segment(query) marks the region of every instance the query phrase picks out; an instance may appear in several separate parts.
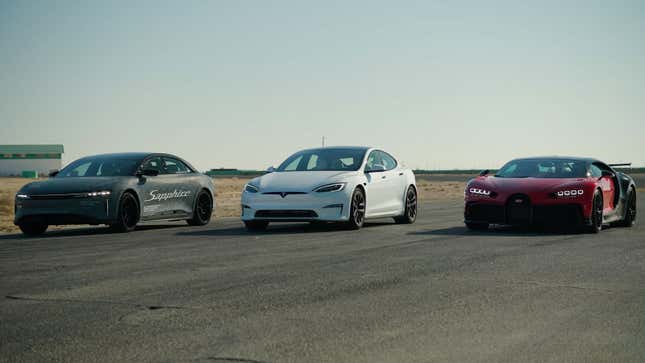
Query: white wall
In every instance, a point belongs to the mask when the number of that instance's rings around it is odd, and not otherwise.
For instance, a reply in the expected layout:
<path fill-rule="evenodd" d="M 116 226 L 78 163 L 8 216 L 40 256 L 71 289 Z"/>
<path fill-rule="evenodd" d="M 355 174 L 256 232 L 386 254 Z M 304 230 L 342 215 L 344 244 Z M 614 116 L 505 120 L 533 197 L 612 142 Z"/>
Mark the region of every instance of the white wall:
<path fill-rule="evenodd" d="M 0 176 L 20 176 L 23 170 L 35 170 L 40 174 L 47 174 L 52 170 L 61 168 L 62 164 L 60 159 L 0 159 Z"/>

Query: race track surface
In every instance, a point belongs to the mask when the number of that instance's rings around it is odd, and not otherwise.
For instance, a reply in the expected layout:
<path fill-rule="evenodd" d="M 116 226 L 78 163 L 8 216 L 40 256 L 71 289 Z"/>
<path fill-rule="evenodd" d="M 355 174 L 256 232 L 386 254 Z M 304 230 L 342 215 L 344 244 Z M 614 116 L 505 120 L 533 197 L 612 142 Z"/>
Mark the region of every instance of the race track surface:
<path fill-rule="evenodd" d="M 598 235 L 501 229 L 472 233 L 463 228 L 461 201 L 423 204 L 416 225 L 394 225 L 389 219 L 369 224 L 360 232 L 292 224 L 273 227 L 265 233 L 247 233 L 235 218 L 216 222 L 204 227 L 187 227 L 179 222 L 169 226 L 145 226 L 130 234 L 108 234 L 103 227 L 51 233 L 42 238 L 23 238 L 18 235 L 0 235 L 0 361 L 257 362 L 313 362 L 540 361 L 594 361 L 645 362 L 645 228 L 640 224 L 632 228 L 609 228 Z"/>

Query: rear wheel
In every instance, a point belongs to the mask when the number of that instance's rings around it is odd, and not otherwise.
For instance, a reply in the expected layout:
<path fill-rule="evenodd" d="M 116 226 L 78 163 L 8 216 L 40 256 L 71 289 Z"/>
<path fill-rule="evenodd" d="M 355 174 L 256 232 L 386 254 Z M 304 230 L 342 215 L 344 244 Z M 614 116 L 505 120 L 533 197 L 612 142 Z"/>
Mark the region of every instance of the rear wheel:
<path fill-rule="evenodd" d="M 117 221 L 109 226 L 116 232 L 129 232 L 135 229 L 140 217 L 139 210 L 139 206 L 137 201 L 133 194 L 126 192 L 121 196 L 117 216 Z"/>
<path fill-rule="evenodd" d="M 244 221 L 245 226 L 247 230 L 252 231 L 265 231 L 268 226 L 269 222 L 265 221 Z"/>
<path fill-rule="evenodd" d="M 476 223 L 466 222 L 466 227 L 470 230 L 477 230 L 479 231 L 488 229 L 489 225 L 488 223 Z"/>
<path fill-rule="evenodd" d="M 365 197 L 364 193 L 361 188 L 356 188 L 352 195 L 350 213 L 349 220 L 347 223 L 347 227 L 350 229 L 357 230 L 363 227 L 365 216 Z"/>
<path fill-rule="evenodd" d="M 211 218 L 213 209 L 213 203 L 212 199 L 210 195 L 207 191 L 203 190 L 198 193 L 192 218 L 187 220 L 187 223 L 192 226 L 200 226 L 208 224 Z"/>
<path fill-rule="evenodd" d="M 598 233 L 602 230 L 603 218 L 603 197 L 600 191 L 596 190 L 594 194 L 592 205 L 591 222 L 591 226 L 588 227 L 588 231 L 592 233 Z"/>
<path fill-rule="evenodd" d="M 47 230 L 48 226 L 47 224 L 37 221 L 31 221 L 25 222 L 19 224 L 18 226 L 23 233 L 28 236 L 35 236 L 43 234 Z"/>
<path fill-rule="evenodd" d="M 637 208 L 636 194 L 635 189 L 631 188 L 628 194 L 626 207 L 625 218 L 617 225 L 624 227 L 631 227 L 635 224 Z"/>
<path fill-rule="evenodd" d="M 394 218 L 395 222 L 399 224 L 411 224 L 415 222 L 417 215 L 417 194 L 416 190 L 413 186 L 409 186 L 406 192 L 406 198 L 404 214 L 401 216 Z"/>

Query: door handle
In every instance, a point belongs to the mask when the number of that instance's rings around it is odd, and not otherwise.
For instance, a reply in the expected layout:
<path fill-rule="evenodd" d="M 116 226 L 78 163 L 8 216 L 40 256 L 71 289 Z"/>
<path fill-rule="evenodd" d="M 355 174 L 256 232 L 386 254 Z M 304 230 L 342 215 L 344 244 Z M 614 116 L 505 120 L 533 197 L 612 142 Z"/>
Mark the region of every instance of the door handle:
<path fill-rule="evenodd" d="M 401 172 L 400 171 L 399 176 L 403 176 L 404 174 L 405 173 Z"/>
<path fill-rule="evenodd" d="M 386 176 L 384 175 L 383 174 L 382 179 L 386 179 Z"/>

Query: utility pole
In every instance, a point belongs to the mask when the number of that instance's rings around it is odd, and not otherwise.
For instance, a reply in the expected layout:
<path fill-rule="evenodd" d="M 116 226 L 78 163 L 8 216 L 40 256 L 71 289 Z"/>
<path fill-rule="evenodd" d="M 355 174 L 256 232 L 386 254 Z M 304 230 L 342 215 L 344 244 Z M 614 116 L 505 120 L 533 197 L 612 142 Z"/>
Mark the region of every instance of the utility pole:
<path fill-rule="evenodd" d="M 325 136 L 322 136 L 322 146 L 324 149 L 325 145 Z"/>

